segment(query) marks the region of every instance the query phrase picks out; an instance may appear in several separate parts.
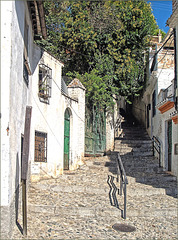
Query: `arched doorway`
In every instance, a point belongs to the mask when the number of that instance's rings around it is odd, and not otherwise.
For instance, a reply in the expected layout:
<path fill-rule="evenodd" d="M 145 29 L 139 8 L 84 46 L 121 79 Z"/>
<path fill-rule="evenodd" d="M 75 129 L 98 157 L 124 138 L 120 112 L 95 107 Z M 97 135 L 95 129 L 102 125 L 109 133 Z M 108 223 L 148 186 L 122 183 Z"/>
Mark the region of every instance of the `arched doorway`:
<path fill-rule="evenodd" d="M 66 109 L 64 119 L 64 170 L 69 170 L 69 156 L 70 140 L 70 114 L 69 109 Z"/>

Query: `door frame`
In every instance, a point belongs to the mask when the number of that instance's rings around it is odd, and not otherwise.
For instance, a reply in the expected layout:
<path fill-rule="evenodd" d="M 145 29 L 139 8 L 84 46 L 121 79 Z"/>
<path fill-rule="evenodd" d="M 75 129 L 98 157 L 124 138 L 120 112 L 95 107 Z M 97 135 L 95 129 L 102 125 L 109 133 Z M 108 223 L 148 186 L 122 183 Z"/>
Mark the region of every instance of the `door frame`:
<path fill-rule="evenodd" d="M 71 113 L 69 108 L 66 108 L 65 112 L 64 113 L 64 141 L 63 158 L 63 169 L 65 170 L 69 170 L 70 156 L 70 142 L 71 136 L 70 132 L 71 128 Z M 66 133 L 66 124 L 68 120 L 69 124 L 69 127 Z M 68 138 L 68 142 L 67 144 L 67 140 Z M 67 146 L 67 150 L 66 152 L 66 148 Z"/>

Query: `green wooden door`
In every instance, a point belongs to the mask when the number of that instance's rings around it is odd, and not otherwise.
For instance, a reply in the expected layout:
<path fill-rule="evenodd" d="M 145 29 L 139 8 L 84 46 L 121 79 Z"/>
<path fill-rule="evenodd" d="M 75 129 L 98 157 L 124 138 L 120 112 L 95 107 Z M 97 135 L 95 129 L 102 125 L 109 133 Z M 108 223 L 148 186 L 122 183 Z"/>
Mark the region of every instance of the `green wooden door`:
<path fill-rule="evenodd" d="M 168 135 L 168 171 L 171 171 L 171 167 L 172 153 L 172 120 L 170 121 L 168 121 L 168 133 L 167 131 Z"/>
<path fill-rule="evenodd" d="M 69 168 L 69 155 L 70 139 L 70 114 L 68 108 L 65 112 L 64 123 L 64 170 L 68 170 Z"/>

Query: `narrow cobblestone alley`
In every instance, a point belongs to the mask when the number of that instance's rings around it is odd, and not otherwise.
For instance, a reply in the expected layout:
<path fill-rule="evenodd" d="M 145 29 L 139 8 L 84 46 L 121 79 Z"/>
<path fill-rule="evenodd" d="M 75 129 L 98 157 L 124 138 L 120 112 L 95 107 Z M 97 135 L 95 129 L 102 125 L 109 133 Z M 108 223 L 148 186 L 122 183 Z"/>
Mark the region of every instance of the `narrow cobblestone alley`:
<path fill-rule="evenodd" d="M 177 185 L 176 178 L 167 173 L 162 172 L 158 167 L 158 160 L 151 155 L 151 143 L 146 134 L 141 131 L 140 127 L 135 126 L 130 132 L 128 127 L 124 129 L 122 137 L 117 139 L 115 143 L 115 151 L 109 156 L 85 159 L 85 164 L 75 171 L 67 171 L 57 179 L 45 179 L 31 184 L 28 193 L 28 239 L 127 239 L 177 239 Z M 127 216 L 126 220 L 122 218 L 123 202 L 123 196 L 118 195 L 119 184 L 116 180 L 116 155 L 119 150 L 128 176 L 127 205 Z M 133 232 L 120 232 L 116 231 L 111 227 L 116 223 L 120 224 L 124 223 L 132 226 L 137 229 Z M 16 225 L 12 239 L 24 239 Z M 129 133 L 133 138 L 133 131 L 136 132 L 134 141 L 130 140 Z M 19 222 L 22 226 L 22 216 L 20 211 L 19 216 Z M 140 136 L 142 136 L 142 144 L 140 144 Z"/>

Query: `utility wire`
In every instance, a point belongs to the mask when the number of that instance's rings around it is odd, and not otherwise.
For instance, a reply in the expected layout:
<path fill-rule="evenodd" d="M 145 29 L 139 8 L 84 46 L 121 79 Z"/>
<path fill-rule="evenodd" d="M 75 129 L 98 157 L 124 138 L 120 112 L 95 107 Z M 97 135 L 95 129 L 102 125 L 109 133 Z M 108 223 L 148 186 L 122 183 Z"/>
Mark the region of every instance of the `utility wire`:
<path fill-rule="evenodd" d="M 154 65 L 157 66 L 166 56 L 169 50 L 169 48 L 171 45 L 174 39 L 172 39 L 165 54 L 164 55 L 159 61 L 160 62 L 158 62 Z M 155 54 L 154 55 L 153 57 L 155 57 L 157 53 Z"/>
<path fill-rule="evenodd" d="M 76 115 L 81 121 L 85 123 L 85 121 L 83 121 L 83 119 L 78 115 L 70 103 L 71 110 L 72 109 Z M 54 79 L 52 78 L 53 81 L 59 90 L 61 94 L 62 90 L 61 89 Z M 70 97 L 71 98 L 70 96 L 65 95 L 66 97 Z"/>
<path fill-rule="evenodd" d="M 45 121 L 49 128 L 51 132 L 55 138 L 57 142 L 61 149 L 62 149 L 62 146 L 59 141 L 52 129 L 46 118 L 42 112 L 40 108 L 37 103 L 33 94 L 33 93 L 32 91 L 32 96 L 35 103 L 38 109 Z"/>

